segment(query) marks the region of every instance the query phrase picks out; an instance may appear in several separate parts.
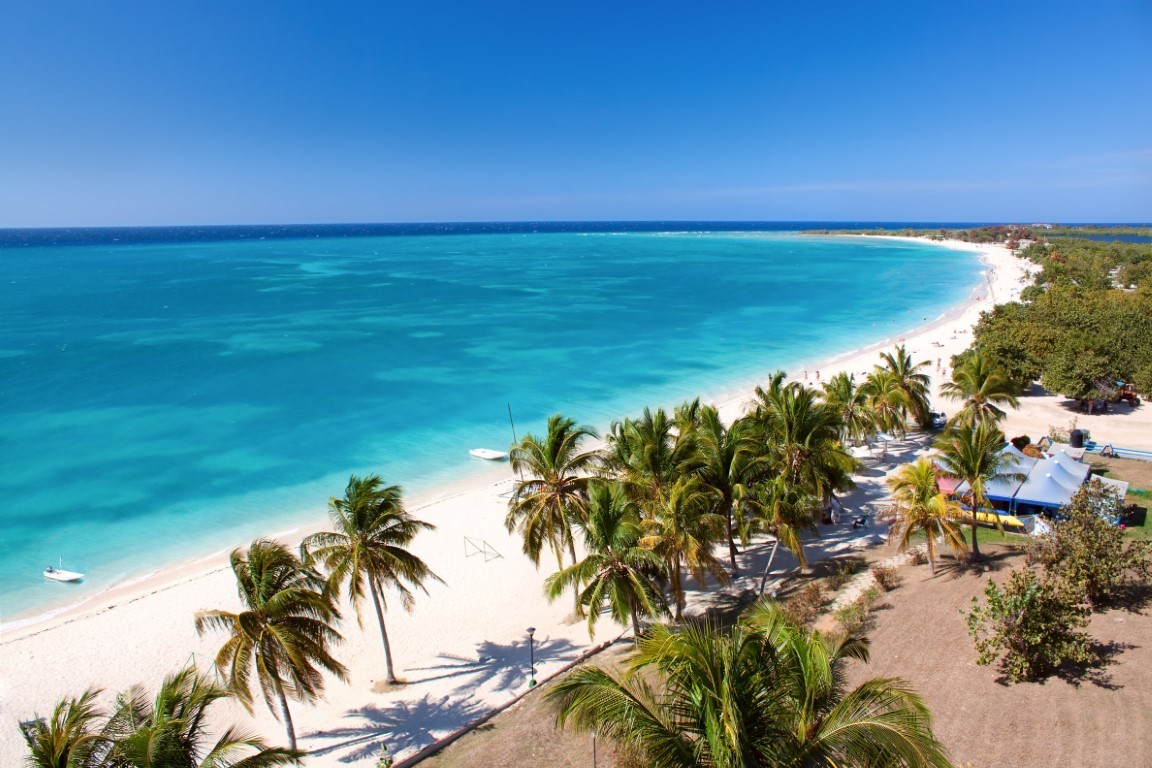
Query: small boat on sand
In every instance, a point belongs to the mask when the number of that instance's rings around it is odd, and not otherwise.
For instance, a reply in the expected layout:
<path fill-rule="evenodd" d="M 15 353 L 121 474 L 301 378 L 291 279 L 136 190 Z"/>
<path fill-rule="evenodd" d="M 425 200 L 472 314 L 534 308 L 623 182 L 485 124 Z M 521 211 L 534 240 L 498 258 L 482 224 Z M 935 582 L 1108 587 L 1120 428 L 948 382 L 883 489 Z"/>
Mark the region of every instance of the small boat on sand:
<path fill-rule="evenodd" d="M 84 578 L 84 574 L 50 566 L 44 569 L 44 577 L 53 580 L 61 582 L 75 582 Z"/>
<path fill-rule="evenodd" d="M 476 458 L 493 461 L 500 461 L 508 459 L 508 453 L 486 448 L 474 448 L 469 451 L 470 455 Z"/>

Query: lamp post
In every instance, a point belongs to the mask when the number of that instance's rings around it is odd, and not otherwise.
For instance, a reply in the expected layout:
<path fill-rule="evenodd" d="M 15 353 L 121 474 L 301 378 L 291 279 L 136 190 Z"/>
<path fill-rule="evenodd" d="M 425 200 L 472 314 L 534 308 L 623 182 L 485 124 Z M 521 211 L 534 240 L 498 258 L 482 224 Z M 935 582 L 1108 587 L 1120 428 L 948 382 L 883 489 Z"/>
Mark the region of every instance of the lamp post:
<path fill-rule="evenodd" d="M 530 651 L 530 676 L 529 687 L 534 687 L 536 684 L 534 658 L 534 633 L 537 629 L 534 627 L 530 627 L 526 630 L 528 635 Z"/>

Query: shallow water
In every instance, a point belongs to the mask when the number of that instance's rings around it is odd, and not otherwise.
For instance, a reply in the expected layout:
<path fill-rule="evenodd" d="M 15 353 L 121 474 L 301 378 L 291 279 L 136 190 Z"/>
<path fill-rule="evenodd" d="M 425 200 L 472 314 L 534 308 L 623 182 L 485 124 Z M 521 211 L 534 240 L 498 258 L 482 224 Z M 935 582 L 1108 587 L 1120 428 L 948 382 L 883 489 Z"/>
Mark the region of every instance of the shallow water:
<path fill-rule="evenodd" d="M 227 548 L 260 533 L 280 532 L 322 516 L 328 496 L 341 494 L 349 473 L 377 472 L 412 492 L 490 467 L 466 455 L 473 446 L 504 448 L 512 441 L 507 406 L 511 404 L 520 432 L 538 431 L 556 410 L 600 428 L 643 407 L 718 394 L 781 367 L 795 366 L 902 333 L 965 299 L 980 278 L 974 254 L 894 241 L 800 236 L 781 232 L 520 232 L 12 247 L 0 249 L 3 326 L 0 330 L 0 522 L 3 526 L 0 612 L 5 620 L 64 601 L 74 601 L 174 561 Z M 89 573 L 83 585 L 48 583 L 39 573 L 60 558 L 64 567 Z"/>

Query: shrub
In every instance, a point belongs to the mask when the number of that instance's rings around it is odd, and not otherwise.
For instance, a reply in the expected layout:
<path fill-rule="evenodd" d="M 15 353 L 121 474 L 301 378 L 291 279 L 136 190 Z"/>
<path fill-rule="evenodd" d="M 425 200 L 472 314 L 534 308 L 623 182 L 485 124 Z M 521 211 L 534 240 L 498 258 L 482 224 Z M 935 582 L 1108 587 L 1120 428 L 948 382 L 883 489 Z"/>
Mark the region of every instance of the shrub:
<path fill-rule="evenodd" d="M 814 582 L 806 585 L 795 595 L 783 603 L 781 607 L 787 617 L 792 621 L 801 626 L 811 626 L 819 616 L 823 609 L 827 599 L 827 592 L 823 585 Z"/>
<path fill-rule="evenodd" d="M 880 590 L 875 587 L 871 587 L 860 595 L 857 599 L 850 604 L 836 611 L 835 616 L 843 629 L 850 634 L 863 632 L 870 627 L 872 609 L 881 596 Z"/>
<path fill-rule="evenodd" d="M 872 565 L 871 572 L 878 585 L 885 591 L 890 591 L 896 588 L 901 581 L 901 577 L 896 568 L 887 566 Z"/>
<path fill-rule="evenodd" d="M 1053 525 L 1053 530 L 1030 555 L 1053 575 L 1063 579 L 1096 608 L 1113 602 L 1126 584 L 1135 579 L 1147 579 L 1152 573 L 1152 554 L 1147 540 L 1126 541 L 1123 530 L 1112 522 L 1121 513 L 1121 501 L 1096 479 L 1078 491 L 1061 512 L 1062 519 Z"/>
<path fill-rule="evenodd" d="M 1063 663 L 1088 664 L 1095 658 L 1090 649 L 1088 635 L 1080 630 L 1088 624 L 1090 610 L 1079 601 L 1076 593 L 1063 582 L 1050 578 L 1040 579 L 1031 568 L 1012 571 L 1003 589 L 990 581 L 985 590 L 985 602 L 982 606 L 975 596 L 972 601 L 972 609 L 966 616 L 969 634 L 974 638 L 978 656 L 977 663 L 986 666 L 998 661 L 1001 671 L 1013 682 L 1043 679 Z"/>
<path fill-rule="evenodd" d="M 828 585 L 833 591 L 838 590 L 847 584 L 855 575 L 863 570 L 865 564 L 861 560 L 845 560 L 837 562 L 832 573 L 828 578 Z"/>
<path fill-rule="evenodd" d="M 927 564 L 928 560 L 926 552 L 924 550 L 917 548 L 910 553 L 910 562 L 912 565 L 919 566 Z"/>

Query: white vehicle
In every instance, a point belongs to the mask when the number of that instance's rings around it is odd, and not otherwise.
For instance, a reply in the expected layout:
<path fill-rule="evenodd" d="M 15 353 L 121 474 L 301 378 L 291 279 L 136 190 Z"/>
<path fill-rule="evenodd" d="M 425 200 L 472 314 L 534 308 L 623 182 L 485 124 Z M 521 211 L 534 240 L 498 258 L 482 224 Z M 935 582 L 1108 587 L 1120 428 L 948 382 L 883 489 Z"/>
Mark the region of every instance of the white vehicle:
<path fill-rule="evenodd" d="M 44 569 L 44 577 L 53 580 L 63 582 L 75 582 L 84 578 L 84 574 L 50 566 Z"/>
<path fill-rule="evenodd" d="M 508 458 L 508 453 L 486 448 L 470 449 L 469 453 L 472 457 L 493 461 L 500 461 Z"/>

